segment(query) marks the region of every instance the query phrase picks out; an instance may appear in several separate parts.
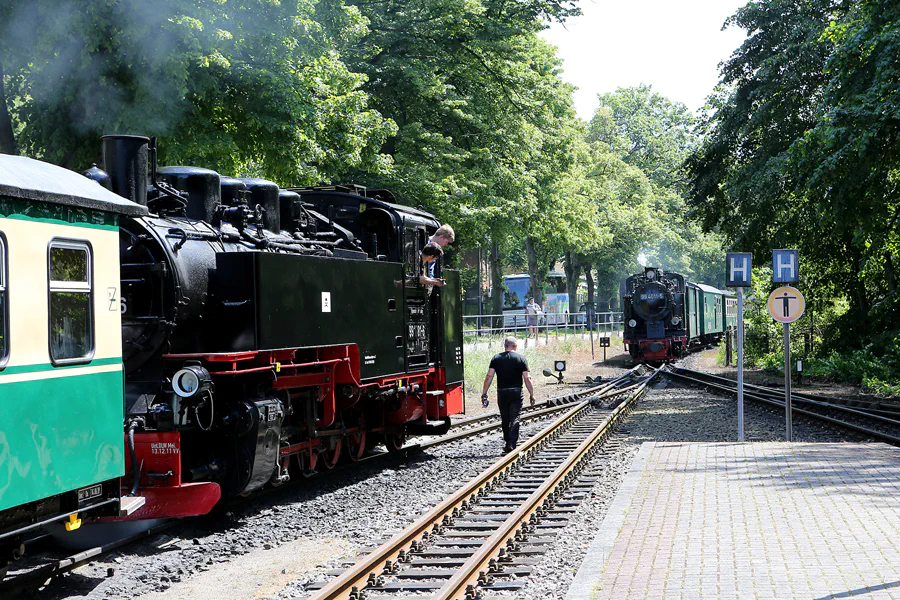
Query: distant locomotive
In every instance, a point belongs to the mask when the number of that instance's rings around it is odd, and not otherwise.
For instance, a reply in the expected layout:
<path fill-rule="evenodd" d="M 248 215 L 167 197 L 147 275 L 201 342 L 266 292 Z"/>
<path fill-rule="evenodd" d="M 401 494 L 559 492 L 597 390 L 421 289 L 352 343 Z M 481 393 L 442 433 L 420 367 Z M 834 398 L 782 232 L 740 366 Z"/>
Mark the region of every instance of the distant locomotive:
<path fill-rule="evenodd" d="M 394 203 L 389 192 L 350 187 L 283 189 L 262 179 L 233 179 L 196 167 L 155 168 L 155 142 L 140 136 L 106 136 L 103 140 L 104 169 L 90 168 L 85 177 L 38 161 L 0 155 L 0 401 L 17 395 L 14 414 L 2 407 L 0 458 L 0 569 L 20 552 L 22 535 L 44 524 L 69 518 L 73 523 L 96 504 L 108 518 L 138 519 L 203 515 L 223 496 L 243 495 L 336 465 L 340 459 L 357 460 L 376 443 L 399 450 L 409 433 L 447 431 L 451 415 L 463 412 L 462 321 L 459 272 L 443 269 L 444 287 L 429 290 L 419 283 L 422 246 L 439 225 L 430 214 Z M 31 456 L 41 438 L 41 453 Z"/>
<path fill-rule="evenodd" d="M 642 273 L 631 276 L 622 281 L 621 286 L 625 326 L 624 333 L 624 344 L 635 362 L 663 363 L 672 361 L 686 354 L 691 347 L 719 343 L 727 331 L 736 326 L 736 300 L 732 294 L 706 285 L 689 282 L 680 274 L 664 272 L 660 269 L 649 267 Z"/>

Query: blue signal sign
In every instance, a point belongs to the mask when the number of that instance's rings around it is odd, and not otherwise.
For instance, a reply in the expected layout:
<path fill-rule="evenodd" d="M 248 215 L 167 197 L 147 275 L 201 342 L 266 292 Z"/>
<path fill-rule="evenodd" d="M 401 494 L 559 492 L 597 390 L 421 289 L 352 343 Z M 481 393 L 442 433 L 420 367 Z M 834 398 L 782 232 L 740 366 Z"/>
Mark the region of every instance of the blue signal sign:
<path fill-rule="evenodd" d="M 752 253 L 730 252 L 726 254 L 726 286 L 731 287 L 749 287 L 751 284 L 752 268 Z"/>
<path fill-rule="evenodd" d="M 791 249 L 780 249 L 778 250 L 773 250 L 773 282 L 778 283 L 795 283 L 799 281 L 799 268 L 798 251 Z"/>

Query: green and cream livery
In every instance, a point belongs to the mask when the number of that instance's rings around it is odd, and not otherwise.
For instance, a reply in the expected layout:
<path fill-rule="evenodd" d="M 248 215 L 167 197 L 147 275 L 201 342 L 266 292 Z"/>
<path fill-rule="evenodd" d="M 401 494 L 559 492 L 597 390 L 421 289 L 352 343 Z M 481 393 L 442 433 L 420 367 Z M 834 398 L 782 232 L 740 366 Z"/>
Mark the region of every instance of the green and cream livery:
<path fill-rule="evenodd" d="M 83 514 L 117 515 L 127 509 L 120 498 L 120 479 L 125 473 L 123 434 L 123 389 L 118 218 L 122 215 L 144 215 L 147 208 L 122 198 L 77 173 L 24 157 L 0 155 L 0 574 L 21 549 L 21 538 L 28 531 L 56 521 L 64 521 L 69 529 L 77 527 Z"/>

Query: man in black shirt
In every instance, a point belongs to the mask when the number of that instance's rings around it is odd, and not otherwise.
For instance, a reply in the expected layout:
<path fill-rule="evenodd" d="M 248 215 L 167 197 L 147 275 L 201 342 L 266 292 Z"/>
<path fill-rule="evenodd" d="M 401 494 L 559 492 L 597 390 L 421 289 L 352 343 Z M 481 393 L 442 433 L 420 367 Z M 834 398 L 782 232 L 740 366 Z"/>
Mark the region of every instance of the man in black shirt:
<path fill-rule="evenodd" d="M 504 341 L 505 351 L 496 355 L 492 359 L 484 382 L 482 398 L 484 407 L 488 405 L 488 391 L 496 372 L 498 383 L 498 390 L 497 399 L 502 423 L 502 427 L 505 444 L 504 453 L 511 451 L 515 448 L 518 440 L 520 422 L 519 417 L 523 401 L 522 387 L 523 381 L 529 392 L 531 406 L 535 403 L 533 387 L 527 362 L 524 356 L 515 352 L 517 348 L 517 339 L 508 336 Z"/>

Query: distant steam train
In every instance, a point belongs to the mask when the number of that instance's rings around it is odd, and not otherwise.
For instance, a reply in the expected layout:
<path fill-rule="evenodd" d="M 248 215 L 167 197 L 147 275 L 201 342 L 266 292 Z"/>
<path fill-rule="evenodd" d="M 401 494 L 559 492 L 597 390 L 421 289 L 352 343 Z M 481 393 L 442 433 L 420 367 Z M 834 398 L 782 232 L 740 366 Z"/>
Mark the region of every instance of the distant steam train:
<path fill-rule="evenodd" d="M 22 540 L 35 530 L 62 520 L 70 530 L 79 527 L 85 515 L 123 520 L 205 514 L 223 496 L 242 495 L 360 457 L 379 442 L 391 450 L 402 447 L 408 432 L 445 432 L 453 415 L 463 410 L 462 314 L 458 271 L 442 270 L 446 286 L 429 291 L 419 282 L 422 246 L 439 225 L 430 214 L 393 203 L 389 192 L 350 187 L 281 189 L 269 180 L 224 178 L 214 171 L 191 167 L 155 168 L 155 142 L 140 136 L 106 136 L 103 140 L 104 166 L 79 174 L 28 158 L 0 155 L 0 529 L 0 575 L 23 550 Z"/>
<path fill-rule="evenodd" d="M 660 269 L 651 267 L 622 281 L 621 288 L 625 326 L 624 331 L 624 344 L 635 362 L 662 363 L 672 361 L 686 354 L 690 347 L 718 343 L 724 336 L 727 330 L 736 327 L 736 298 L 730 293 L 706 285 L 689 282 L 680 274 L 664 272 Z"/>

